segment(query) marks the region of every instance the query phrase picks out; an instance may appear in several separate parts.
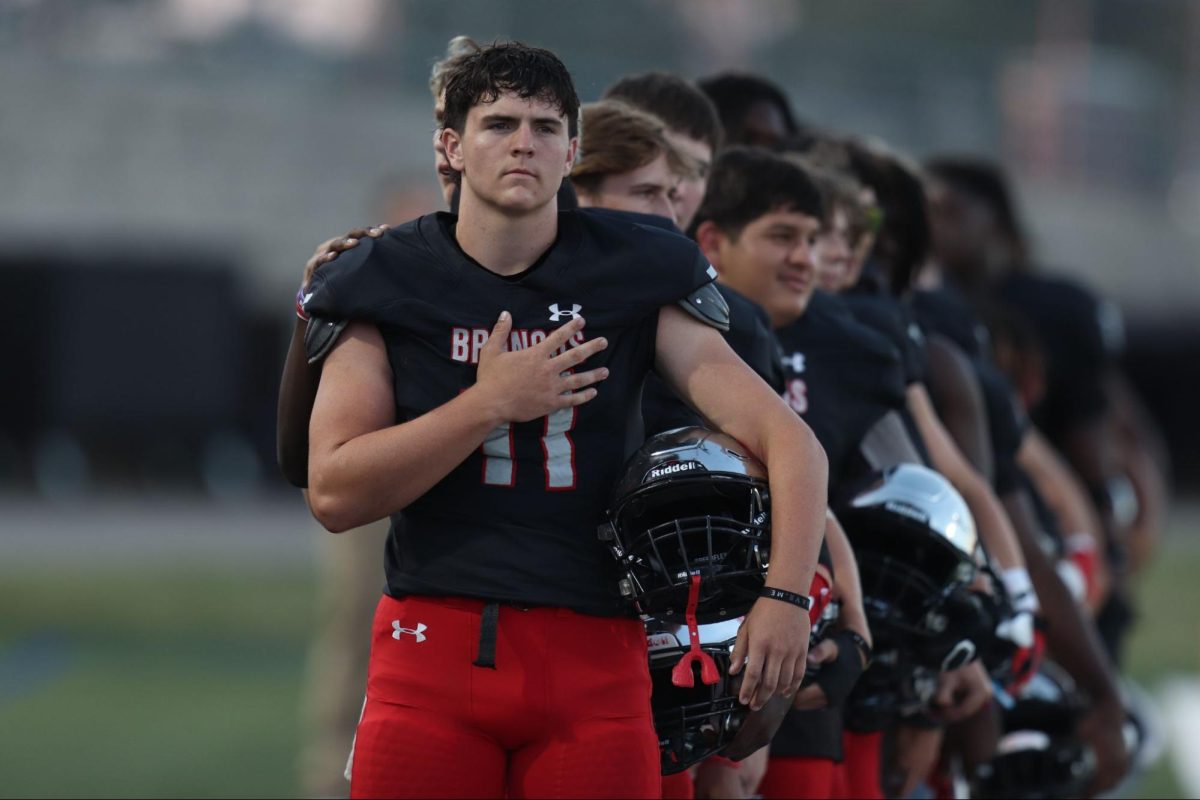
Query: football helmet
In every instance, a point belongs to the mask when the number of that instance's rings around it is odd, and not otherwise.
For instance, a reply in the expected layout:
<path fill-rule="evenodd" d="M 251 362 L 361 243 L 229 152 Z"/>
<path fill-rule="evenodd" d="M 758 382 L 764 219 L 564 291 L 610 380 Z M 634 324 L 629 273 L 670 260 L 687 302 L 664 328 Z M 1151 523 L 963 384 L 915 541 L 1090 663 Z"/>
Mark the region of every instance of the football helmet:
<path fill-rule="evenodd" d="M 980 601 L 968 588 L 977 574 L 979 551 L 974 521 L 965 502 L 944 477 L 922 466 L 904 463 L 879 475 L 836 514 L 853 546 L 860 571 L 864 603 L 874 640 L 874 660 L 856 684 L 847 705 L 848 717 L 856 720 L 855 729 L 872 729 L 890 715 L 912 713 L 921 709 L 936 691 L 937 673 L 966 665 L 978 655 L 973 638 L 990 631 L 991 620 Z"/>
<path fill-rule="evenodd" d="M 750 710 L 738 701 L 739 676 L 729 676 L 730 659 L 740 622 L 737 618 L 698 627 L 699 646 L 717 670 L 713 676 L 704 676 L 688 685 L 677 677 L 679 666 L 695 649 L 688 627 L 648 618 L 646 624 L 649 665 L 652 682 L 652 705 L 655 729 L 659 739 L 662 773 L 667 775 L 679 772 L 718 752 L 733 740 Z"/>
<path fill-rule="evenodd" d="M 1070 677 L 1053 663 L 1043 662 L 1040 669 L 1016 697 L 1003 716 L 1004 734 L 998 743 L 996 756 L 978 768 L 977 779 L 979 796 L 986 798 L 1045 798 L 1082 796 L 1096 769 L 1094 753 L 1075 734 L 1077 723 L 1087 708 L 1086 702 Z"/>
<path fill-rule="evenodd" d="M 745 615 L 760 594 L 769 562 L 769 497 L 766 470 L 740 443 L 727 435 L 696 427 L 670 430 L 650 438 L 629 462 L 614 492 L 608 523 L 600 528 L 623 572 L 619 587 L 622 595 L 634 602 L 639 612 L 666 621 L 681 622 L 690 609 L 699 623 L 712 623 Z"/>

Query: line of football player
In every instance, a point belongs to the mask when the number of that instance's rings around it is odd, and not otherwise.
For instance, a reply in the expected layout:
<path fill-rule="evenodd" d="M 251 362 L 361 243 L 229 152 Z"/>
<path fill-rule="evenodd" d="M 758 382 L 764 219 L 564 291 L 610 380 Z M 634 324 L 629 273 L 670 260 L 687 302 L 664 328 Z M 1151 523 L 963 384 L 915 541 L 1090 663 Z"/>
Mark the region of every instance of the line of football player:
<path fill-rule="evenodd" d="M 1136 757 L 1139 719 L 1126 706 L 1115 670 L 1130 621 L 1129 580 L 1146 561 L 1162 510 L 1164 465 L 1154 432 L 1119 370 L 1119 316 L 1078 284 L 1037 273 L 1002 171 L 982 158 L 939 157 L 919 164 L 875 141 L 798 121 L 781 88 L 757 75 L 725 73 L 694 83 L 675 75 L 650 73 L 623 77 L 581 112 L 582 146 L 554 202 L 692 238 L 717 274 L 717 293 L 683 298 L 723 304 L 727 344 L 809 425 L 828 458 L 828 503 L 822 559 L 811 587 L 809 666 L 800 690 L 752 710 L 741 703 L 734 659 L 738 618 L 758 599 L 770 561 L 771 494 L 766 470 L 742 444 L 718 432 L 656 375 L 640 387 L 646 439 L 614 487 L 600 541 L 614 557 L 615 585 L 645 622 L 664 797 L 905 797 L 921 786 L 947 797 L 957 781 L 979 797 L 1077 796 L 1113 788 Z M 280 462 L 292 483 L 308 486 L 308 421 L 322 374 L 306 358 L 329 351 L 307 319 L 316 274 L 326 295 L 374 280 L 367 267 L 397 233 L 384 224 L 326 241 L 307 264 L 280 402 Z M 545 495 L 588 481 L 573 433 L 587 422 L 584 406 L 536 421 Z M 486 482 L 512 488 L 522 481 L 519 424 L 487 438 L 477 456 Z M 592 331 L 604 331 L 600 297 L 551 295 L 543 287 L 539 323 L 542 335 L 583 315 Z M 459 36 L 432 73 L 435 116 L 442 125 L 446 84 L 481 48 Z M 468 318 L 453 330 L 472 332 L 470 358 L 448 327 L 442 359 L 475 370 L 491 323 Z M 435 135 L 436 170 L 448 206 L 456 213 L 463 189 L 455 154 Z M 375 644 L 414 628 L 436 637 L 434 622 L 377 618 Z M 309 775 L 310 792 L 339 792 L 332 775 Z M 370 621 L 342 616 L 326 623 L 365 632 Z M 392 595 L 422 594 L 416 587 L 388 575 Z M 362 692 L 362 667 L 348 671 L 346 695 Z M 455 586 L 432 593 L 512 600 Z M 379 538 L 363 535 L 357 547 L 377 562 Z M 394 369 L 413 357 L 397 345 L 388 352 Z M 388 565 L 406 559 L 393 530 Z M 452 214 L 432 224 L 454 241 Z M 377 582 L 337 587 L 336 592 L 372 592 Z M 556 269 L 553 253 L 529 270 Z M 370 292 L 400 291 L 377 281 Z M 581 333 L 559 349 L 583 345 Z M 340 712 L 353 724 L 358 706 Z"/>

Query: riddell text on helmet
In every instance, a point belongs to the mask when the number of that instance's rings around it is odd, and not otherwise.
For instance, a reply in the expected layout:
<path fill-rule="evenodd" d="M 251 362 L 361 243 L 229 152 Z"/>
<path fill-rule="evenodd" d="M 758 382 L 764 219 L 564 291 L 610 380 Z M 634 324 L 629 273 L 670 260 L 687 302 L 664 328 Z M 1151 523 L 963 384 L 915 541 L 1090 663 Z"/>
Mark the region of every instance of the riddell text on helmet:
<path fill-rule="evenodd" d="M 657 467 L 651 470 L 646 477 L 646 479 L 655 479 L 678 473 L 696 470 L 705 470 L 704 465 L 697 461 L 693 460 L 678 462 Z"/>

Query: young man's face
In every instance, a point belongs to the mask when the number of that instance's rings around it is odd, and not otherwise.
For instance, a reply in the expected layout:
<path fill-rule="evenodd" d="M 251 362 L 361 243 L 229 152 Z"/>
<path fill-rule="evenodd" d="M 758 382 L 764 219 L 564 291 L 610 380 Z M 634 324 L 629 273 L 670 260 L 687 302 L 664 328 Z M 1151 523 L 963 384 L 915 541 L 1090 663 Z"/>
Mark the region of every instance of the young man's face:
<path fill-rule="evenodd" d="M 468 191 L 485 204 L 509 214 L 522 215 L 542 208 L 553 200 L 574 159 L 577 141 L 569 136 L 566 118 L 556 105 L 534 98 L 523 99 L 512 93 L 502 93 L 494 102 L 479 102 L 469 110 L 461 133 L 448 128 L 443 130 L 441 139 L 450 166 L 462 174 L 464 196 Z"/>
<path fill-rule="evenodd" d="M 819 234 L 814 254 L 817 284 L 824 290 L 835 293 L 847 288 L 854 255 L 849 236 L 849 222 L 845 211 L 840 208 L 835 208 L 828 223 Z"/>
<path fill-rule="evenodd" d="M 671 198 L 678 227 L 683 230 L 687 230 L 704 197 L 713 155 L 711 146 L 706 142 L 667 129 L 666 136 L 669 142 L 693 161 L 696 169 L 695 176 L 681 178 L 676 186 Z"/>
<path fill-rule="evenodd" d="M 815 270 L 813 252 L 821 224 L 817 218 L 795 211 L 782 210 L 768 213 L 747 224 L 736 238 L 723 233 L 710 221 L 701 224 L 697 237 L 706 255 L 717 270 L 722 282 L 762 306 L 770 318 L 773 328 L 780 328 L 792 323 L 804 313 L 815 286 Z"/>
<path fill-rule="evenodd" d="M 940 264 L 952 273 L 966 275 L 983 270 L 988 265 L 990 253 L 1001 239 L 994 215 L 986 205 L 940 181 L 935 180 L 930 183 L 928 195 L 928 207 L 934 256 Z"/>
<path fill-rule="evenodd" d="M 669 169 L 666 154 L 661 154 L 648 164 L 625 173 L 606 176 L 600 183 L 596 192 L 592 193 L 579 192 L 581 205 L 662 216 L 678 223 L 671 200 L 672 191 L 678 180 Z"/>

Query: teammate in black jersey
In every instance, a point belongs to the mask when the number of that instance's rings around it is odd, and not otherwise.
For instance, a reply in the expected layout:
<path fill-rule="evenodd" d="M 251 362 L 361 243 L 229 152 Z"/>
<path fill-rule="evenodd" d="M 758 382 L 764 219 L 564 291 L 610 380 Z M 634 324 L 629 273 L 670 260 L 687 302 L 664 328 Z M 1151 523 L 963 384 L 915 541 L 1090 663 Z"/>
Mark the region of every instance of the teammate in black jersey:
<path fill-rule="evenodd" d="M 646 795 L 658 790 L 657 750 L 648 715 L 644 636 L 637 621 L 620 616 L 614 571 L 594 536 L 613 476 L 640 438 L 636 400 L 640 381 L 653 365 L 717 427 L 744 441 L 768 466 L 774 489 L 772 562 L 767 583 L 803 593 L 812 574 L 823 515 L 825 461 L 809 431 L 697 316 L 720 321 L 722 310 L 705 287 L 710 268 L 685 239 L 634 224 L 555 210 L 554 194 L 574 157 L 576 103 L 568 75 L 551 53 L 501 44 L 475 55 L 448 83 L 444 143 L 449 163 L 463 175 L 460 215 L 425 217 L 359 246 L 338 270 L 317 272 L 305 308 L 314 315 L 311 355 L 320 357 L 339 319 L 353 319 L 327 354 L 312 422 L 309 499 L 316 516 L 332 530 L 393 513 L 387 591 L 377 616 L 368 698 L 355 755 L 352 794 L 521 796 L 545 794 Z M 802 676 L 807 620 L 787 603 L 763 599 L 754 606 L 741 629 L 734 659 L 743 675 L 742 699 L 758 707 L 777 690 L 792 691 Z M 533 698 L 521 688 L 526 680 L 545 689 Z"/>
<path fill-rule="evenodd" d="M 1116 364 L 1122 338 L 1119 312 L 1076 283 L 1035 273 L 1006 179 L 995 165 L 979 160 L 940 158 L 928 165 L 937 185 L 935 241 L 948 274 L 977 306 L 985 299 L 1000 303 L 1023 320 L 1037 341 L 1044 363 L 1040 391 L 1025 393 L 1034 420 L 1080 475 L 1104 516 L 1109 536 L 1109 557 L 1118 574 L 1127 567 L 1135 569 L 1145 560 L 1157 535 L 1165 503 L 1165 457 L 1161 439 Z M 1115 581 L 1116 592 L 1102 614 L 1102 629 L 1111 652 L 1119 654 L 1120 642 L 1130 619 L 1122 580 Z"/>
<path fill-rule="evenodd" d="M 723 130 L 714 105 L 698 87 L 679 76 L 660 71 L 622 77 L 604 92 L 604 98 L 620 100 L 655 115 L 666 125 L 665 134 L 669 141 L 691 161 L 691 174 L 681 177 L 671 196 L 677 224 L 681 230 L 688 230 L 705 193 L 712 161 L 723 140 Z"/>
<path fill-rule="evenodd" d="M 876 466 L 922 459 L 900 419 L 904 406 L 904 383 L 898 354 L 887 342 L 855 322 L 834 298 L 812 294 L 813 269 L 811 247 L 821 225 L 821 201 L 810 180 L 798 166 L 760 150 L 732 149 L 719 156 L 706 200 L 697 217 L 696 236 L 723 280 L 764 306 L 785 345 L 783 353 L 785 375 L 791 383 L 788 402 L 809 420 L 831 459 L 831 490 Z M 811 718 L 789 722 L 773 744 L 777 766 L 791 770 L 808 760 L 809 780 L 822 780 L 818 762 L 837 759 L 841 753 L 839 725 L 828 736 L 821 721 Z M 781 791 L 769 772 L 764 790 Z"/>

